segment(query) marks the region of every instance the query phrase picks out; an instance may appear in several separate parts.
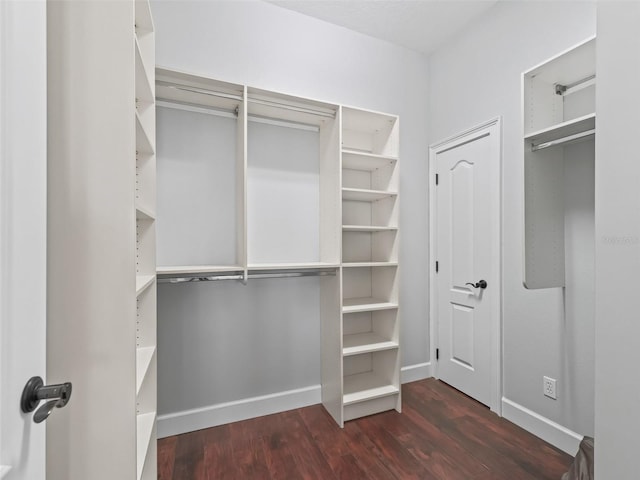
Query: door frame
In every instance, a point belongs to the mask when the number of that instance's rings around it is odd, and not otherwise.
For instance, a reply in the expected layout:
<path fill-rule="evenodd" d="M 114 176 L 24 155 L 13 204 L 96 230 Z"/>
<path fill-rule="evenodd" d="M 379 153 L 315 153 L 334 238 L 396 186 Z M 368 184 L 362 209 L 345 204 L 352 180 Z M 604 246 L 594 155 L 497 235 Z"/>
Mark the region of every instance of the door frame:
<path fill-rule="evenodd" d="M 472 141 L 489 134 L 493 140 L 492 149 L 495 153 L 491 167 L 491 175 L 498 186 L 491 194 L 489 200 L 497 220 L 491 227 L 493 251 L 493 260 L 497 267 L 488 278 L 489 285 L 498 285 L 492 304 L 491 333 L 492 344 L 491 349 L 491 400 L 490 409 L 502 417 L 502 363 L 503 353 L 502 332 L 503 290 L 502 277 L 503 273 L 502 226 L 502 192 L 503 188 L 502 169 L 502 118 L 499 116 L 429 146 L 429 260 L 430 264 L 429 273 L 430 353 L 433 376 L 438 379 L 438 364 L 436 358 L 436 336 L 439 326 L 437 303 L 437 276 L 435 270 L 437 243 L 437 200 L 435 179 L 436 169 L 436 158 L 438 154 Z"/>

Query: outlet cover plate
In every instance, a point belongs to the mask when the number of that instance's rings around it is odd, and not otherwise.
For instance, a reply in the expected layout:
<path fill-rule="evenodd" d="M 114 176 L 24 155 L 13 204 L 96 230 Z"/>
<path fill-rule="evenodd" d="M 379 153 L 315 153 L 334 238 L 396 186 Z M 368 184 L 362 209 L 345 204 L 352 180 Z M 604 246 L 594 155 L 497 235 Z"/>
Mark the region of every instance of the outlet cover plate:
<path fill-rule="evenodd" d="M 551 378 L 544 375 L 543 380 L 543 394 L 548 397 L 553 399 L 557 399 L 556 390 L 556 379 Z"/>

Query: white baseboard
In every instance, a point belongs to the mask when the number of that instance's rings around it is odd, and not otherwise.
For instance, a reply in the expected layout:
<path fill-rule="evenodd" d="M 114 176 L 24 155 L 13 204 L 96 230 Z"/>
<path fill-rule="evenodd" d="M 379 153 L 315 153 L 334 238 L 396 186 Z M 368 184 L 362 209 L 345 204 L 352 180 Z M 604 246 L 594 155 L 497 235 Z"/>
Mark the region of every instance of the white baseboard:
<path fill-rule="evenodd" d="M 556 447 L 572 456 L 576 455 L 582 436 L 551 420 L 504 397 L 502 399 L 502 416 L 512 422 Z"/>
<path fill-rule="evenodd" d="M 321 385 L 313 386 L 229 402 L 201 408 L 189 410 L 158 416 L 157 427 L 158 439 L 170 436 L 229 423 L 317 404 L 321 402 Z"/>
<path fill-rule="evenodd" d="M 234 422 L 308 406 L 321 403 L 321 385 L 316 385 L 308 387 L 255 397 L 189 410 L 158 416 L 157 426 L 158 438 L 161 438 Z M 407 383 L 432 377 L 431 362 L 406 366 L 401 368 L 401 383 Z"/>
<path fill-rule="evenodd" d="M 401 368 L 401 382 L 402 384 L 420 380 L 432 377 L 432 373 L 431 362 L 424 363 L 406 366 Z"/>

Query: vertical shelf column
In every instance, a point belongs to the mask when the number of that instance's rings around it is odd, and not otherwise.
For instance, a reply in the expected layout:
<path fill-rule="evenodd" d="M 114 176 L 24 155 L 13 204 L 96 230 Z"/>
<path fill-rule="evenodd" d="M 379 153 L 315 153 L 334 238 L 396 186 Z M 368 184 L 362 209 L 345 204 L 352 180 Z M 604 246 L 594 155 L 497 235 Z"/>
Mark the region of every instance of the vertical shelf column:
<path fill-rule="evenodd" d="M 135 207 L 136 229 L 136 395 L 136 435 L 137 455 L 136 478 L 148 480 L 157 478 L 156 414 L 157 408 L 156 301 L 156 234 L 155 230 L 156 194 L 155 117 L 155 44 L 153 24 L 148 0 L 135 0 L 135 72 L 136 176 Z"/>
<path fill-rule="evenodd" d="M 398 283 L 399 209 L 399 173 L 398 164 L 399 124 L 397 116 L 344 107 L 342 113 L 341 188 L 342 198 L 341 303 L 342 422 L 356 418 L 392 409 L 401 411 Z"/>

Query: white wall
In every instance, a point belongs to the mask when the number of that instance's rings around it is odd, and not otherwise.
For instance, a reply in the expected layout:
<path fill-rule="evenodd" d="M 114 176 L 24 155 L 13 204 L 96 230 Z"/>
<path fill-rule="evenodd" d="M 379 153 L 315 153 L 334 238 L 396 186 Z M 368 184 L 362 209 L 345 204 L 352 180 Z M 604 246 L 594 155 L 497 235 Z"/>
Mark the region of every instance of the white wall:
<path fill-rule="evenodd" d="M 640 383 L 638 379 L 640 324 L 634 299 L 637 299 L 640 283 L 640 164 L 637 151 L 638 145 L 640 94 L 638 87 L 640 83 L 640 36 L 637 31 L 640 20 L 640 2 L 600 2 L 598 8 L 598 33 L 597 60 L 599 93 L 597 99 L 598 125 L 596 148 L 596 251 L 597 258 L 596 305 L 596 444 L 595 471 L 597 479 L 629 479 L 638 477 L 638 433 L 640 429 Z"/>
<path fill-rule="evenodd" d="M 562 289 L 526 290 L 522 285 L 523 199 L 523 149 L 521 135 L 521 73 L 595 33 L 595 2 L 501 2 L 472 24 L 462 33 L 430 57 L 429 136 L 432 141 L 437 141 L 499 115 L 503 117 L 503 318 L 504 367 L 503 374 L 504 396 L 513 402 L 580 434 L 593 434 L 594 392 L 594 341 L 593 300 L 593 234 L 584 237 L 580 232 L 593 232 L 593 210 L 585 212 L 576 206 L 593 204 L 593 167 L 580 170 L 575 177 L 568 177 L 566 182 L 567 222 L 567 297 L 564 303 Z M 542 379 L 544 375 L 558 379 L 558 399 L 554 401 L 542 395 Z M 587 160 L 593 165 L 593 153 Z"/>
<path fill-rule="evenodd" d="M 158 65 L 176 68 L 228 81 L 312 98 L 399 114 L 401 129 L 401 185 L 402 199 L 400 219 L 402 231 L 400 253 L 402 262 L 401 285 L 403 366 L 421 364 L 429 360 L 427 305 L 427 146 L 427 60 L 419 54 L 261 1 L 172 2 L 155 0 L 152 4 L 156 33 Z M 319 321 L 316 299 L 308 307 L 309 312 L 315 311 L 305 341 L 308 348 L 291 351 L 289 357 L 265 354 L 262 361 L 271 366 L 259 386 L 271 385 L 272 392 L 320 384 Z M 181 358 L 185 353 L 197 357 L 197 352 L 188 352 L 189 344 L 182 348 L 172 342 L 164 325 L 166 321 L 164 291 L 163 287 L 159 291 L 159 344 L 160 414 L 191 406 L 163 402 L 163 395 L 172 385 L 163 384 L 163 362 Z M 245 337 L 235 335 L 239 327 L 230 316 L 217 316 L 213 302 L 199 306 L 218 322 L 226 322 L 227 335 L 238 339 L 235 352 L 250 351 L 256 332 L 249 329 Z M 268 393 L 268 388 L 255 388 L 250 391 L 239 389 L 228 399 L 210 395 L 212 403 Z M 262 321 L 282 329 L 274 334 L 287 335 L 286 322 L 275 322 L 276 310 L 263 311 Z M 306 365 L 305 374 L 296 382 L 283 381 L 281 377 L 291 370 L 291 364 Z M 298 311 L 301 300 L 289 294 L 283 281 L 281 297 L 293 303 L 291 311 Z M 272 289 L 279 280 L 265 280 Z M 182 319 L 185 328 L 189 328 L 188 319 Z M 314 287 L 312 279 L 304 284 Z M 222 383 L 215 388 L 226 389 Z M 227 368 L 239 368 L 231 363 Z"/>

